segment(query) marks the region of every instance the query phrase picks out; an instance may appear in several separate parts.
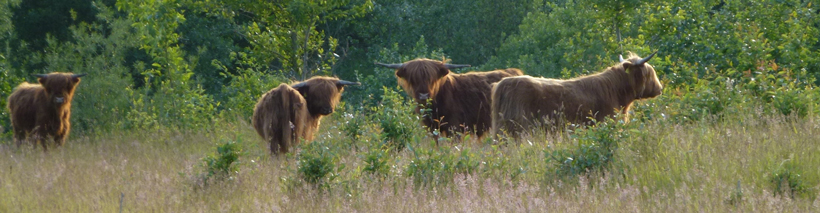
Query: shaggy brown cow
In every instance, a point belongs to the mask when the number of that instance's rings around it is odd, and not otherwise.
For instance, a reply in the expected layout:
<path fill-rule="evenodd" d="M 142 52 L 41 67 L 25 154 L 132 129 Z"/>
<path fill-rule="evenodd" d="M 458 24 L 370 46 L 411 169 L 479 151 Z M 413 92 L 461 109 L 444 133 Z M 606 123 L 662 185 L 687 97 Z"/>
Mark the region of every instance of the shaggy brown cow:
<path fill-rule="evenodd" d="M 642 58 L 630 53 L 630 59 L 624 60 L 621 56 L 621 63 L 606 69 L 599 73 L 567 80 L 563 80 L 523 76 L 506 78 L 495 85 L 492 91 L 492 112 L 493 118 L 491 135 L 497 136 L 497 133 L 506 133 L 516 138 L 524 131 L 529 131 L 539 124 L 545 129 L 556 124 L 560 125 L 565 122 L 589 125 L 593 120 L 601 120 L 620 111 L 626 114 L 634 100 L 650 98 L 660 95 L 662 91 L 662 86 L 653 67 L 647 63 L 655 54 Z"/>
<path fill-rule="evenodd" d="M 48 74 L 35 74 L 40 84 L 30 84 L 25 82 L 16 87 L 12 93 L 8 98 L 7 107 L 10 113 L 15 143 L 19 148 L 24 140 L 30 135 L 35 147 L 39 142 L 46 151 L 47 149 L 47 136 L 50 136 L 58 146 L 62 146 L 70 132 L 70 109 L 71 103 L 75 89 L 80 81 L 80 77 L 87 75 L 84 74 L 60 73 L 55 72 Z"/>
<path fill-rule="evenodd" d="M 284 83 L 264 94 L 256 104 L 252 120 L 253 125 L 259 135 L 268 142 L 272 153 L 287 153 L 289 148 L 296 145 L 300 139 L 311 141 L 314 133 L 319 127 L 321 118 L 333 112 L 346 85 L 360 85 L 360 83 L 346 81 L 331 77 L 321 77 L 317 76 L 306 81 L 294 84 L 290 86 Z"/>
<path fill-rule="evenodd" d="M 448 64 L 443 61 L 439 61 L 427 59 L 416 59 L 400 64 L 377 64 L 386 67 L 396 69 L 395 74 L 399 83 L 407 93 L 417 101 L 418 105 L 416 112 L 421 114 L 421 109 L 431 109 L 429 113 L 425 113 L 422 120 L 424 125 L 432 132 L 438 130 L 443 136 L 450 136 L 455 132 L 470 133 L 480 137 L 491 127 L 490 106 L 490 100 L 491 84 L 497 82 L 506 77 L 523 75 L 521 70 L 512 68 L 485 72 L 470 72 L 462 74 L 451 73 L 450 69 L 466 67 L 471 65 L 458 65 Z"/>

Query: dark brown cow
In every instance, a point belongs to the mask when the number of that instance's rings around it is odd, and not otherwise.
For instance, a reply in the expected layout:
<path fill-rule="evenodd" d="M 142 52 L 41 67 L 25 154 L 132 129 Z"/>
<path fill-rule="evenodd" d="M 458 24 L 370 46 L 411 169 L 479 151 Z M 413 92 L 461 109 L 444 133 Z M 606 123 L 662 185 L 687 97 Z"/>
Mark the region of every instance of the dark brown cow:
<path fill-rule="evenodd" d="M 85 74 L 78 74 L 53 72 L 49 74 L 35 74 L 40 84 L 30 84 L 25 82 L 16 87 L 12 93 L 8 98 L 7 107 L 10 112 L 15 143 L 19 147 L 30 136 L 34 146 L 39 142 L 46 151 L 47 149 L 47 142 L 49 135 L 53 139 L 58 146 L 62 146 L 69 134 L 70 130 L 70 109 L 74 91 L 80 81 L 80 77 L 87 75 Z"/>
<path fill-rule="evenodd" d="M 306 141 L 312 141 L 314 132 L 319 128 L 321 118 L 333 112 L 340 99 L 345 85 L 360 85 L 360 83 L 346 81 L 331 77 L 321 77 L 317 76 L 306 81 L 289 85 L 283 83 L 263 95 L 256 104 L 252 120 L 253 125 L 259 135 L 268 142 L 272 153 L 287 153 L 289 148 L 294 146 L 302 139 Z"/>
<path fill-rule="evenodd" d="M 399 83 L 409 95 L 415 99 L 418 105 L 416 112 L 421 114 L 421 109 L 430 109 L 429 113 L 425 113 L 422 120 L 424 125 L 432 132 L 438 130 L 443 136 L 451 136 L 454 132 L 469 133 L 480 137 L 491 127 L 490 106 L 490 100 L 491 84 L 497 82 L 506 77 L 523 75 L 521 70 L 512 68 L 485 72 L 470 72 L 462 74 L 451 73 L 450 69 L 466 67 L 471 65 L 458 65 L 448 64 L 443 61 L 439 61 L 427 59 L 416 59 L 400 64 L 377 64 L 386 67 L 396 69 L 395 74 Z"/>
<path fill-rule="evenodd" d="M 530 131 L 539 125 L 548 130 L 555 124 L 561 125 L 565 122 L 588 125 L 594 120 L 600 120 L 620 112 L 626 114 L 633 102 L 637 100 L 656 97 L 662 93 L 662 86 L 653 67 L 646 62 L 656 54 L 654 53 L 644 59 L 630 53 L 630 57 L 627 61 L 622 58 L 620 63 L 596 74 L 564 80 L 523 76 L 506 78 L 495 85 L 492 91 L 492 109 L 493 121 L 491 134 L 495 136 L 499 133 L 506 133 L 516 138 L 524 131 Z"/>

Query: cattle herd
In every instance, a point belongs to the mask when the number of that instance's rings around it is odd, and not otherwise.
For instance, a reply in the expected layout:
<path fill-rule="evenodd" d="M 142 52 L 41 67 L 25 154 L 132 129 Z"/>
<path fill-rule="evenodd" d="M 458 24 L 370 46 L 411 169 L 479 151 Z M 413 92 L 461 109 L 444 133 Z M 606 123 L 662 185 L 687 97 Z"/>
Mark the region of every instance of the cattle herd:
<path fill-rule="evenodd" d="M 515 139 L 540 131 L 554 131 L 562 129 L 565 124 L 587 125 L 619 113 L 626 113 L 635 100 L 652 98 L 661 94 L 662 86 L 653 67 L 648 62 L 656 53 L 643 58 L 631 53 L 628 58 L 595 74 L 564 80 L 525 76 L 521 70 L 513 68 L 480 72 L 452 73 L 451 69 L 463 68 L 471 65 L 448 64 L 446 60 L 417 59 L 397 64 L 375 63 L 381 66 L 394 69 L 398 83 L 416 103 L 416 113 L 420 114 L 422 123 L 434 136 L 455 137 L 466 134 L 484 137 L 488 131 L 492 137 L 507 136 Z M 253 112 L 252 124 L 256 131 L 269 145 L 272 154 L 284 153 L 301 141 L 310 142 L 319 127 L 321 118 L 334 112 L 345 86 L 361 84 L 332 77 L 316 76 L 305 81 L 289 84 L 281 84 L 260 97 Z M 46 151 L 48 141 L 53 140 L 58 147 L 64 144 L 70 129 L 70 107 L 74 91 L 84 74 L 56 73 L 36 74 L 39 84 L 23 83 L 16 87 L 8 99 L 7 105 L 11 118 L 15 143 L 19 149 L 23 142 L 30 141 L 35 147 L 39 142 Z"/>

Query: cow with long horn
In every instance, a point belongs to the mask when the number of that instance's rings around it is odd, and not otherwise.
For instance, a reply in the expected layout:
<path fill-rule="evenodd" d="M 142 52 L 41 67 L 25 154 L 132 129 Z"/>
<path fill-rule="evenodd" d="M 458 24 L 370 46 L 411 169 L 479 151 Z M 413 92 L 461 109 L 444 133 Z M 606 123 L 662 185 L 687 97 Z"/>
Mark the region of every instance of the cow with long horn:
<path fill-rule="evenodd" d="M 661 94 L 663 88 L 654 69 L 648 62 L 657 52 L 642 59 L 631 52 L 628 60 L 619 55 L 621 62 L 598 73 L 566 80 L 543 78 L 524 76 L 506 78 L 497 83 L 492 90 L 492 129 L 491 134 L 495 136 L 504 133 L 516 138 L 533 130 L 539 126 L 547 131 L 556 130 L 556 125 L 570 123 L 586 125 L 591 124 L 593 120 L 601 120 L 620 112 L 626 116 L 631 105 L 636 100 L 652 98 Z"/>
<path fill-rule="evenodd" d="M 452 73 L 451 69 L 470 67 L 470 65 L 450 64 L 445 61 L 440 61 L 428 59 L 416 59 L 399 64 L 391 64 L 375 63 L 381 66 L 394 69 L 399 84 L 417 103 L 416 113 L 422 114 L 422 123 L 432 132 L 439 132 L 446 137 L 456 132 L 481 136 L 491 127 L 490 106 L 490 95 L 492 84 L 506 77 L 523 75 L 521 70 L 512 68 L 483 72 L 470 72 L 462 74 Z"/>
<path fill-rule="evenodd" d="M 252 117 L 252 124 L 260 136 L 269 144 L 269 148 L 272 153 L 286 153 L 301 140 L 308 142 L 312 141 L 314 132 L 319 128 L 321 118 L 334 112 L 345 86 L 352 85 L 360 85 L 360 83 L 342 80 L 332 77 L 324 77 L 316 76 L 305 81 L 288 85 L 284 83 L 264 94 L 257 103 Z"/>
<path fill-rule="evenodd" d="M 80 81 L 80 77 L 86 76 L 86 74 L 79 74 L 54 72 L 49 74 L 34 74 L 38 79 L 39 84 L 31 84 L 24 82 L 15 88 L 11 95 L 8 97 L 7 108 L 10 113 L 13 130 L 14 139 L 18 149 L 25 140 L 31 140 L 36 149 L 36 144 L 40 143 L 45 151 L 48 149 L 47 141 L 52 140 L 59 146 L 64 145 L 70 131 L 71 102 L 73 98 L 74 92 Z"/>

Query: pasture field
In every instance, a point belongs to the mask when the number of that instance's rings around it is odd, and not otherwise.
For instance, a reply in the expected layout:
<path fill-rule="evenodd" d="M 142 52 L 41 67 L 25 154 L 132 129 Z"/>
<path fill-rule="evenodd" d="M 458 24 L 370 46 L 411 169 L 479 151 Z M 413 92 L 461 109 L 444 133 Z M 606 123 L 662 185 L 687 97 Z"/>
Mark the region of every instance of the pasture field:
<path fill-rule="evenodd" d="M 651 0 L 427 0 L 294 0 L 272 1 L 219 0 L 72 0 L 0 1 L 0 189 L 0 212 L 567 212 L 820 212 L 820 59 L 820 4 L 815 0 Z M 396 70 L 381 67 L 375 63 L 393 64 L 424 58 L 472 66 L 449 71 L 456 73 L 516 68 L 533 77 L 568 79 L 597 72 L 618 64 L 620 55 L 656 53 L 651 63 L 664 89 L 659 97 L 635 102 L 628 111 L 629 121 L 607 120 L 588 127 L 558 126 L 561 132 L 528 134 L 518 141 L 461 135 L 439 140 L 419 122 L 430 110 L 416 110 L 411 97 L 397 84 Z M 333 76 L 362 85 L 346 87 L 336 111 L 323 119 L 313 142 L 299 144 L 290 153 L 274 157 L 249 123 L 255 106 L 261 95 L 282 83 L 293 84 L 315 76 Z M 71 104 L 71 132 L 66 145 L 48 150 L 14 146 L 7 98 L 21 82 L 38 82 L 34 75 L 55 72 L 85 73 Z"/>
<path fill-rule="evenodd" d="M 201 131 L 172 131 L 122 132 L 74 138 L 65 146 L 45 153 L 28 147 L 18 150 L 4 142 L 0 150 L 0 212 L 119 212 L 209 212 L 496 212 L 549 211 L 572 212 L 635 212 L 639 211 L 712 212 L 809 212 L 819 210 L 820 164 L 820 123 L 817 117 L 800 118 L 767 116 L 751 112 L 729 118 L 704 120 L 685 124 L 674 124 L 662 120 L 605 125 L 554 135 L 535 135 L 521 142 L 496 142 L 466 138 L 464 142 L 441 141 L 438 146 L 420 130 L 410 136 L 416 140 L 400 151 L 380 149 L 376 125 L 364 125 L 357 141 L 348 137 L 344 130 L 353 118 L 350 114 L 328 118 L 314 143 L 301 145 L 293 154 L 276 157 L 268 154 L 266 147 L 247 122 L 226 122 Z M 596 131 L 607 134 L 606 138 L 617 140 L 610 163 L 598 169 L 573 175 L 545 154 L 559 150 L 583 150 L 585 137 Z M 238 171 L 223 177 L 202 181 L 206 170 L 202 159 L 207 153 L 216 154 L 215 146 L 233 140 L 243 149 L 235 165 Z M 302 168 L 312 165 L 303 155 L 329 155 L 329 172 L 314 182 L 307 181 L 312 173 L 302 172 Z M 384 170 L 374 169 L 373 152 L 383 153 Z M 786 178 L 777 192 L 776 177 Z"/>

